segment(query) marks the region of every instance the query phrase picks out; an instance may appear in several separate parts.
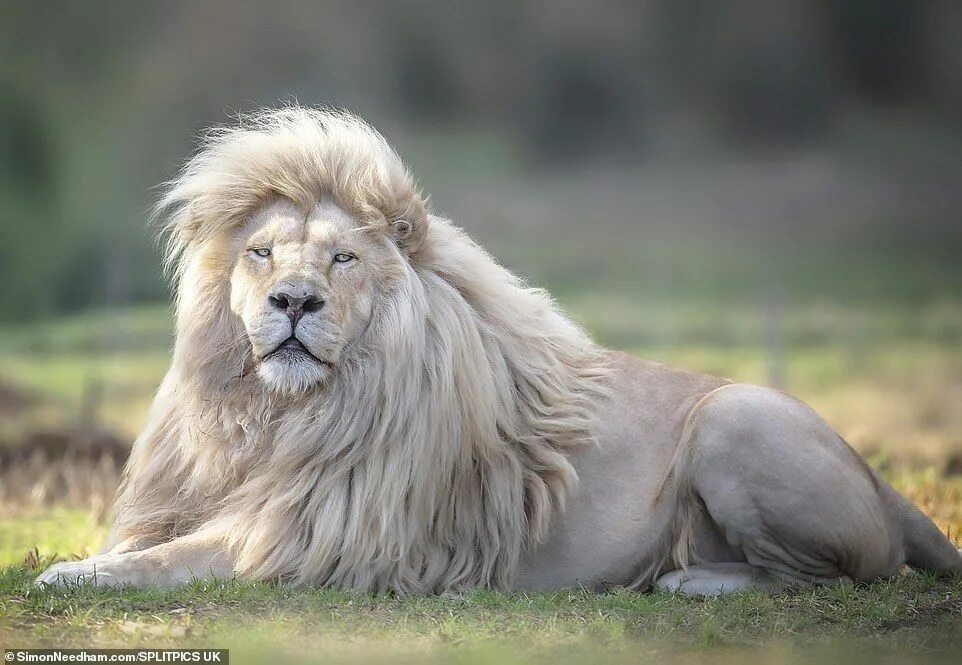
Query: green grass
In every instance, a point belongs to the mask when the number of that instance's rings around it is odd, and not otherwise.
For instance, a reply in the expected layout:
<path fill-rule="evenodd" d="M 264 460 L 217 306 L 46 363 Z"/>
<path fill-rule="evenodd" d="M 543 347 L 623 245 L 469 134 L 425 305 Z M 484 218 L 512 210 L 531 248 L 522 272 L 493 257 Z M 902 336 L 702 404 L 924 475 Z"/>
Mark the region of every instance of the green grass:
<path fill-rule="evenodd" d="M 97 552 L 106 534 L 107 526 L 87 510 L 54 507 L 40 511 L 22 512 L 17 515 L 0 516 L 0 566 L 21 563 L 33 550 L 41 558 L 67 557 L 80 558 Z"/>
<path fill-rule="evenodd" d="M 962 647 L 962 582 L 912 574 L 892 582 L 860 586 L 808 589 L 771 597 L 750 592 L 719 599 L 689 599 L 662 593 L 643 594 L 621 590 L 595 594 L 574 591 L 545 594 L 509 594 L 481 591 L 449 598 L 403 598 L 314 589 L 300 590 L 267 584 L 197 583 L 180 590 L 117 591 L 77 588 L 66 591 L 31 587 L 34 570 L 18 567 L 0 571 L 0 641 L 5 646 L 227 646 L 239 652 L 255 653 L 269 647 L 280 647 L 288 656 L 308 662 L 326 662 L 332 658 L 432 657 L 441 661 L 489 662 L 560 661 L 564 662 L 639 661 L 654 657 L 679 661 L 704 652 L 789 661 L 802 654 L 832 657 L 836 661 L 913 655 L 924 660 L 949 659 Z"/>
<path fill-rule="evenodd" d="M 0 438 L 15 439 L 20 432 L 41 428 L 71 428 L 86 417 L 129 438 L 135 435 L 141 426 L 150 400 L 168 365 L 173 341 L 171 311 L 168 305 L 156 304 L 67 316 L 57 321 L 3 326 L 0 331 L 0 383 L 11 385 L 35 399 L 33 406 L 0 424 Z M 94 408 L 95 414 L 82 413 L 89 408 Z"/>

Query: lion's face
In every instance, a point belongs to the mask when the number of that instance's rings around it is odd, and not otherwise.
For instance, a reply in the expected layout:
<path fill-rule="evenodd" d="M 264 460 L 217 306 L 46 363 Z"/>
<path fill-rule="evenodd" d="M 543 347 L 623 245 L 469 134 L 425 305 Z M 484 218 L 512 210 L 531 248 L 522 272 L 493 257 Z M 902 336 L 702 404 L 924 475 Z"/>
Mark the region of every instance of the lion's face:
<path fill-rule="evenodd" d="M 351 216 L 333 203 L 319 204 L 307 215 L 288 200 L 278 199 L 258 209 L 236 239 L 237 256 L 231 278 L 231 308 L 243 321 L 259 376 L 272 389 L 289 394 L 299 394 L 326 382 L 336 369 L 344 348 L 363 332 L 371 318 L 379 279 L 383 278 L 384 269 L 400 259 L 386 244 L 359 227 Z"/>

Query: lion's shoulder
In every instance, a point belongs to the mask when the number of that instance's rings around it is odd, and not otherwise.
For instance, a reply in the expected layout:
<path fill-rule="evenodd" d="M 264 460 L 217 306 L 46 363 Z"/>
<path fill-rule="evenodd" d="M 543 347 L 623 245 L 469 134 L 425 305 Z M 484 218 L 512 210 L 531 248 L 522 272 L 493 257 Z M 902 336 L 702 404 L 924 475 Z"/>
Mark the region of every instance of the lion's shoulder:
<path fill-rule="evenodd" d="M 669 393 L 679 396 L 702 395 L 721 386 L 731 383 L 729 379 L 683 369 L 623 352 L 610 350 L 605 352 L 615 372 L 615 382 L 627 387 L 651 393 Z"/>

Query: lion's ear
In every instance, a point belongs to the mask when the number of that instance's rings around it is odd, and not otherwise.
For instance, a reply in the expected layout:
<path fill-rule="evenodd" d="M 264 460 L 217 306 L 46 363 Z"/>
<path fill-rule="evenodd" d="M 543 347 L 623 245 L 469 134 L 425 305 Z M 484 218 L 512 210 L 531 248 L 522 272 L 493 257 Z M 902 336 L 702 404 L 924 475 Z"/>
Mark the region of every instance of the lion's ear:
<path fill-rule="evenodd" d="M 397 246 L 404 251 L 408 253 L 416 251 L 423 241 L 427 230 L 428 223 L 426 217 L 424 220 L 415 222 L 405 219 L 399 219 L 394 221 L 389 224 L 389 235 Z"/>

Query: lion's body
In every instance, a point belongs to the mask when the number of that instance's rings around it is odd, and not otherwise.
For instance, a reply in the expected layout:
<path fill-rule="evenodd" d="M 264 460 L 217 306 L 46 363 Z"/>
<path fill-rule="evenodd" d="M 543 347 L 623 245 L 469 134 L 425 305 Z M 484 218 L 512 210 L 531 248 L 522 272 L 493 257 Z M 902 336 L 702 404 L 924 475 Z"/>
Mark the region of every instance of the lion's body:
<path fill-rule="evenodd" d="M 265 114 L 244 127 L 216 132 L 173 185 L 160 208 L 170 210 L 170 263 L 177 266 L 178 320 L 174 359 L 128 464 L 108 552 L 84 561 L 57 565 L 38 579 L 51 583 L 93 575 L 99 584 L 175 585 L 197 576 L 279 579 L 296 584 L 429 594 L 480 587 L 539 589 L 615 585 L 647 588 L 661 574 L 663 586 L 699 592 L 771 584 L 773 577 L 818 581 L 847 576 L 865 580 L 894 573 L 906 560 L 943 573 L 960 570 L 960 557 L 933 524 L 891 490 L 808 408 L 776 392 L 674 370 L 598 348 L 539 290 L 528 288 L 448 221 L 431 216 L 405 167 L 378 134 L 350 115 L 295 109 Z"/>
<path fill-rule="evenodd" d="M 541 590 L 577 586 L 597 589 L 614 584 L 644 589 L 661 575 L 661 585 L 703 594 L 748 587 L 779 588 L 783 582 L 828 582 L 843 578 L 866 580 L 894 575 L 906 562 L 945 574 L 962 570 L 959 554 L 933 524 L 880 479 L 837 434 L 804 404 L 773 390 L 685 372 L 617 353 L 613 395 L 601 407 L 598 447 L 582 449 L 570 457 L 580 480 L 547 542 L 527 559 L 517 582 L 520 588 Z"/>

